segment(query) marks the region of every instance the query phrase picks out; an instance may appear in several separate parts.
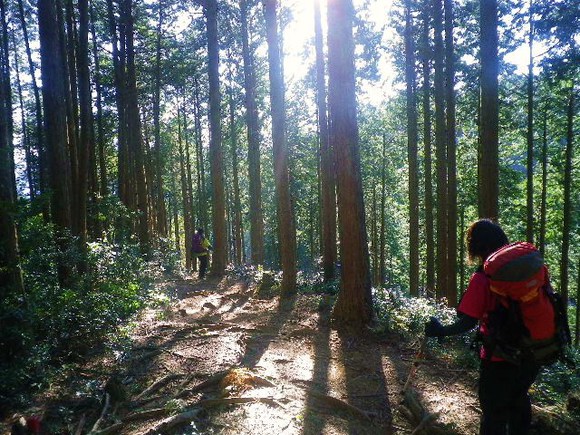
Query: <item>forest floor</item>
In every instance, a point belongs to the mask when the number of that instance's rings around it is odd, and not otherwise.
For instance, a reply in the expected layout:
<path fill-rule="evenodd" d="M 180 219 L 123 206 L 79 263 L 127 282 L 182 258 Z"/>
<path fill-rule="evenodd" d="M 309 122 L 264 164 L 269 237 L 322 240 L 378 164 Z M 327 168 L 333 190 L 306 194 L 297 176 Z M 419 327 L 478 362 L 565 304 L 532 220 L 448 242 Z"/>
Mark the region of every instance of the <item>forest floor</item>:
<path fill-rule="evenodd" d="M 331 327 L 329 295 L 303 294 L 281 302 L 276 295 L 261 291 L 241 280 L 202 280 L 166 280 L 156 284 L 158 290 L 170 296 L 170 303 L 145 311 L 128 328 L 123 342 L 88 359 L 36 399 L 36 412 L 43 414 L 45 433 L 140 434 L 370 434 L 441 433 L 466 435 L 477 433 L 479 414 L 476 392 L 476 373 L 426 355 L 415 365 L 419 341 L 408 343 L 394 337 L 378 336 L 370 331 L 362 336 L 339 332 Z"/>

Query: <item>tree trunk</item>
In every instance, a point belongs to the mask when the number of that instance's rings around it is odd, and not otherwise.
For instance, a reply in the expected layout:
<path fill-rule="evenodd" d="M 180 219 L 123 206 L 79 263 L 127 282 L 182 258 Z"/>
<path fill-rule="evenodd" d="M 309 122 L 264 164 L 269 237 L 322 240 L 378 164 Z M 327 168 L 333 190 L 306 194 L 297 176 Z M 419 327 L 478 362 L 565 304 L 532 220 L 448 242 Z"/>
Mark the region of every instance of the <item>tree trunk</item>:
<path fill-rule="evenodd" d="M 159 16 L 157 28 L 154 79 L 155 83 L 154 87 L 153 104 L 154 140 L 154 163 L 155 173 L 154 178 L 155 182 L 154 187 L 154 193 L 156 200 L 156 208 L 155 212 L 156 220 L 156 231 L 159 236 L 163 237 L 167 237 L 167 225 L 166 208 L 164 196 L 163 181 L 162 175 L 164 171 L 161 154 L 160 121 L 161 114 L 160 109 L 161 77 L 161 59 L 162 37 L 162 28 L 164 16 L 164 11 L 163 4 L 159 4 Z"/>
<path fill-rule="evenodd" d="M 385 283 L 386 257 L 386 201 L 387 175 L 386 177 L 387 161 L 387 139 L 385 134 L 383 134 L 383 139 L 381 161 L 381 182 L 380 227 L 379 274 L 379 282 L 381 285 Z"/>
<path fill-rule="evenodd" d="M 567 307 L 569 290 L 569 277 L 570 233 L 572 229 L 572 200 L 571 196 L 573 152 L 574 144 L 574 127 L 575 105 L 575 95 L 574 84 L 572 80 L 572 86 L 570 86 L 570 94 L 567 107 L 567 128 L 565 158 L 564 176 L 563 217 L 561 262 L 560 275 L 560 291 L 565 305 Z"/>
<path fill-rule="evenodd" d="M 545 242 L 546 224 L 547 202 L 547 183 L 548 173 L 547 169 L 548 161 L 548 150 L 547 127 L 547 109 L 544 109 L 543 118 L 542 147 L 542 182 L 540 214 L 539 249 L 543 257 L 545 254 Z"/>
<path fill-rule="evenodd" d="M 68 248 L 68 239 L 64 234 L 71 229 L 71 190 L 70 163 L 68 153 L 65 86 L 64 85 L 65 70 L 64 54 L 61 49 L 62 29 L 56 25 L 57 19 L 56 0 L 38 0 L 38 7 L 42 86 L 44 109 L 45 133 L 49 162 L 49 177 L 51 193 L 51 217 L 55 227 L 57 245 L 62 253 L 66 252 Z M 58 265 L 58 275 L 60 284 L 64 287 L 69 287 L 72 272 L 67 260 L 62 258 Z"/>
<path fill-rule="evenodd" d="M 358 128 L 356 114 L 356 97 L 353 35 L 352 30 L 354 12 L 352 0 L 330 0 L 328 4 L 328 43 L 330 138 L 334 150 L 337 173 L 339 228 L 342 270 L 341 279 L 342 286 L 334 310 L 334 316 L 338 323 L 361 327 L 372 319 L 372 301 L 368 250 L 360 164 Z"/>
<path fill-rule="evenodd" d="M 2 22 L 0 52 L 0 247 L 0 287 L 0 301 L 6 302 L 10 293 L 23 295 L 24 289 L 22 274 L 20 266 L 18 236 L 17 227 L 14 217 L 16 213 L 16 188 L 14 174 L 13 129 L 12 106 L 12 100 L 10 84 L 10 69 L 8 45 L 8 35 L 4 0 L 0 0 L 0 10 Z"/>
<path fill-rule="evenodd" d="M 481 74 L 480 84 L 481 90 L 481 108 L 480 112 L 481 120 L 479 144 L 478 175 L 479 209 L 479 217 L 497 220 L 499 216 L 498 206 L 499 188 L 498 135 L 499 100 L 498 93 L 498 73 L 499 63 L 497 25 L 497 0 L 480 0 L 480 23 L 481 31 L 480 52 Z"/>
<path fill-rule="evenodd" d="M 424 5 L 423 20 L 423 29 L 421 37 L 422 43 L 421 51 L 422 53 L 422 63 L 423 85 L 422 91 L 423 99 L 422 103 L 423 109 L 423 144 L 424 150 L 425 194 L 425 234 L 426 256 L 426 290 L 428 294 L 433 291 L 435 287 L 435 260 L 433 204 L 432 167 L 431 122 L 430 83 L 430 67 L 431 49 L 429 45 L 429 22 L 431 14 L 429 8 L 431 4 L 430 0 L 426 0 Z"/>
<path fill-rule="evenodd" d="M 250 204 L 250 225 L 251 259 L 254 265 L 264 264 L 264 228 L 262 202 L 261 168 L 260 161 L 260 137 L 258 113 L 256 99 L 256 89 L 255 72 L 252 53 L 250 49 L 248 29 L 248 5 L 246 0 L 240 0 L 242 35 L 243 63 L 244 69 L 245 104 L 248 141 L 249 200 Z"/>
<path fill-rule="evenodd" d="M 436 297 L 443 297 L 447 295 L 448 289 L 448 246 L 448 181 L 447 166 L 448 162 L 446 128 L 445 101 L 444 49 L 443 38 L 443 21 L 442 0 L 434 0 L 434 28 L 435 50 L 434 55 L 435 71 L 434 75 L 435 95 L 435 130 L 436 152 L 437 180 L 437 253 L 436 262 L 437 266 L 436 287 Z"/>
<path fill-rule="evenodd" d="M 407 146 L 409 170 L 409 177 L 408 182 L 409 194 L 409 289 L 411 295 L 417 296 L 419 292 L 419 214 L 418 157 L 418 136 L 416 90 L 415 49 L 413 38 L 413 26 L 411 4 L 410 0 L 406 0 L 405 5 L 405 65 L 407 132 Z"/>
<path fill-rule="evenodd" d="M 93 166 L 95 161 L 94 156 L 94 131 L 89 63 L 89 7 L 88 0 L 78 0 L 79 16 L 78 59 L 78 75 L 80 118 L 79 163 L 79 186 L 78 213 L 80 242 L 82 252 L 86 252 L 87 234 L 87 207 L 89 174 L 94 174 Z M 94 203 L 96 197 L 93 183 L 91 191 L 91 202 Z"/>
<path fill-rule="evenodd" d="M 453 36 L 453 15 L 452 0 L 444 0 L 445 40 L 445 92 L 447 147 L 447 184 L 448 194 L 447 203 L 448 207 L 447 216 L 447 280 L 445 293 L 449 306 L 453 307 L 457 305 L 457 203 L 456 127 L 455 88 L 455 58 Z"/>
<path fill-rule="evenodd" d="M 142 136 L 138 102 L 134 44 L 134 31 L 132 7 L 133 0 L 123 0 L 124 4 L 123 13 L 124 20 L 126 27 L 126 63 L 127 72 L 126 76 L 127 82 L 126 92 L 127 132 L 128 136 L 127 141 L 134 163 L 134 176 L 137 198 L 137 210 L 139 214 L 139 219 L 138 232 L 141 250 L 144 253 L 148 253 L 150 248 L 148 200 L 144 161 L 143 141 Z"/>
<path fill-rule="evenodd" d="M 33 171 L 34 164 L 30 142 L 30 138 L 26 126 L 27 122 L 26 109 L 25 111 L 22 83 L 20 77 L 20 70 L 18 53 L 15 34 L 13 32 L 12 37 L 12 45 L 14 56 L 14 68 L 16 79 L 16 84 L 18 96 L 19 107 L 21 112 L 21 124 L 22 146 L 25 152 L 26 173 L 26 177 L 29 189 L 29 193 L 31 201 L 34 201 L 36 198 L 38 187 Z"/>
<path fill-rule="evenodd" d="M 232 223 L 232 232 L 234 253 L 233 258 L 236 265 L 242 264 L 242 239 L 243 235 L 242 228 L 242 216 L 240 195 L 238 162 L 237 133 L 235 119 L 235 105 L 233 91 L 233 87 L 230 87 L 229 115 L 230 127 L 230 132 L 232 167 L 233 178 L 232 179 L 233 200 Z"/>
<path fill-rule="evenodd" d="M 199 95 L 199 83 L 196 77 L 195 79 L 194 100 L 194 121 L 195 129 L 196 151 L 197 186 L 198 192 L 199 224 L 199 226 L 205 229 L 208 221 L 207 214 L 207 210 L 208 206 L 207 201 L 205 177 L 205 164 L 203 150 L 201 123 L 201 105 Z"/>
<path fill-rule="evenodd" d="M 219 84 L 219 53 L 217 19 L 217 0 L 207 0 L 205 9 L 208 43 L 208 67 L 210 126 L 210 170 L 212 182 L 212 223 L 214 252 L 212 256 L 212 273 L 219 276 L 224 274 L 227 263 L 227 234 L 225 208 L 224 174 L 223 163 L 221 120 L 221 96 Z"/>
<path fill-rule="evenodd" d="M 193 239 L 193 226 L 192 217 L 190 214 L 191 207 L 189 203 L 189 196 L 188 192 L 185 156 L 183 144 L 183 136 L 185 132 L 182 128 L 181 117 L 179 115 L 184 109 L 178 111 L 178 135 L 179 157 L 180 178 L 181 184 L 182 201 L 184 225 L 185 237 L 185 248 L 186 268 L 189 269 L 192 267 L 192 262 L 195 261 L 192 257 L 191 243 Z"/>
<path fill-rule="evenodd" d="M 296 291 L 296 235 L 289 179 L 289 163 L 288 148 L 286 138 L 286 128 L 284 94 L 284 85 L 282 77 L 278 32 L 277 27 L 277 0 L 263 0 L 268 48 L 268 57 L 269 69 L 273 148 L 274 162 L 274 171 L 277 201 L 278 226 L 280 253 L 283 275 L 281 290 L 283 298 L 288 296 Z"/>
<path fill-rule="evenodd" d="M 100 59 L 98 53 L 98 49 L 97 38 L 95 28 L 95 20 L 91 2 L 91 30 L 93 46 L 94 77 L 96 96 L 96 106 L 97 112 L 96 116 L 97 126 L 97 136 L 96 140 L 97 144 L 99 184 L 99 193 L 101 198 L 107 197 L 108 193 L 105 146 L 104 128 L 103 121 L 103 105 L 101 77 Z"/>
<path fill-rule="evenodd" d="M 527 217 L 526 222 L 526 240 L 532 244 L 534 241 L 534 194 L 533 190 L 534 164 L 534 91 L 533 85 L 534 81 L 533 63 L 533 30 L 533 1 L 530 0 L 529 9 L 529 56 L 527 86 L 527 133 L 526 137 L 527 141 L 527 164 L 526 191 L 527 189 L 526 202 Z"/>
<path fill-rule="evenodd" d="M 28 31 L 26 23 L 24 9 L 22 0 L 18 0 L 18 13 L 23 33 L 24 41 L 28 64 L 28 71 L 32 85 L 34 97 L 35 109 L 37 151 L 39 158 L 39 172 L 38 176 L 39 182 L 39 193 L 46 193 L 48 186 L 48 176 L 47 159 L 45 146 L 43 126 L 42 105 L 40 97 L 40 91 L 36 79 L 36 73 L 29 41 Z M 43 205 L 43 213 L 45 220 L 48 220 L 49 214 L 48 207 Z"/>
<path fill-rule="evenodd" d="M 320 0 L 314 0 L 315 22 L 316 71 L 316 90 L 318 125 L 321 155 L 320 165 L 321 169 L 322 229 L 322 256 L 324 281 L 329 282 L 333 280 L 335 275 L 335 265 L 337 257 L 336 230 L 336 186 L 334 162 L 329 140 L 326 95 L 325 65 L 324 58 L 320 5 Z"/>

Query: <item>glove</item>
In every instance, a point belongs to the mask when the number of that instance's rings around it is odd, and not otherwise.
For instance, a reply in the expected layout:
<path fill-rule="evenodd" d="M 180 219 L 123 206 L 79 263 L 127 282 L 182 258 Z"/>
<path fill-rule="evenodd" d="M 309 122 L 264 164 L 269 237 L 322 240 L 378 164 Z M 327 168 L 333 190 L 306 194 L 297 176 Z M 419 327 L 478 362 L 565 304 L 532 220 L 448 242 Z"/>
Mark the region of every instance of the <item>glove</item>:
<path fill-rule="evenodd" d="M 444 333 L 443 326 L 438 319 L 434 317 L 430 317 L 430 321 L 425 324 L 425 336 L 428 337 L 440 337 L 444 336 Z"/>

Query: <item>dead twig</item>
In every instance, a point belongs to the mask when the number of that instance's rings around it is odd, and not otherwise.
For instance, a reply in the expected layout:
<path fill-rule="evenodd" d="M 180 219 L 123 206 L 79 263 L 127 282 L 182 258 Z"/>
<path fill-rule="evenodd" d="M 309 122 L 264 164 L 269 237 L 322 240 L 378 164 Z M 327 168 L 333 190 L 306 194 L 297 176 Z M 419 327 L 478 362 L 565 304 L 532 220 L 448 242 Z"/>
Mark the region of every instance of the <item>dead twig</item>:
<path fill-rule="evenodd" d="M 340 409 L 349 413 L 354 416 L 367 421 L 371 420 L 370 416 L 364 411 L 337 398 L 319 392 L 312 390 L 308 391 L 308 395 L 333 407 Z"/>
<path fill-rule="evenodd" d="M 421 342 L 420 347 L 416 355 L 413 360 L 413 362 L 406 381 L 403 387 L 402 392 L 404 394 L 408 387 L 412 379 L 415 374 L 420 363 L 425 361 L 423 357 L 424 357 L 425 350 L 427 342 L 427 337 L 424 337 Z"/>

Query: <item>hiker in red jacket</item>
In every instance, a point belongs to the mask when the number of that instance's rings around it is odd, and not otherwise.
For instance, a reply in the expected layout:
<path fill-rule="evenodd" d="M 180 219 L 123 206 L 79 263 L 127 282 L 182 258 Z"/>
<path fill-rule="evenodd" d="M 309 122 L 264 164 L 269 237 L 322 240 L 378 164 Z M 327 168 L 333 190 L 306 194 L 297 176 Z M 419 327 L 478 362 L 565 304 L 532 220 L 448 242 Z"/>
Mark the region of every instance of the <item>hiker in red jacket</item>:
<path fill-rule="evenodd" d="M 490 354 L 483 345 L 480 351 L 481 364 L 478 395 L 482 411 L 480 435 L 502 435 L 513 434 L 524 435 L 528 432 L 531 421 L 531 404 L 528 394 L 528 390 L 535 380 L 540 368 L 536 361 L 524 359 L 517 365 Z M 502 228 L 490 220 L 484 219 L 474 222 L 468 229 L 466 240 L 469 259 L 479 264 L 477 271 L 472 275 L 468 286 L 457 308 L 458 320 L 451 325 L 443 326 L 434 316 L 425 326 L 425 336 L 430 337 L 440 337 L 463 333 L 473 329 L 479 322 L 479 333 L 483 336 L 489 336 L 489 323 L 490 315 L 497 307 L 498 296 L 490 290 L 490 282 L 483 269 L 484 261 L 495 251 L 508 244 L 508 239 Z"/>

